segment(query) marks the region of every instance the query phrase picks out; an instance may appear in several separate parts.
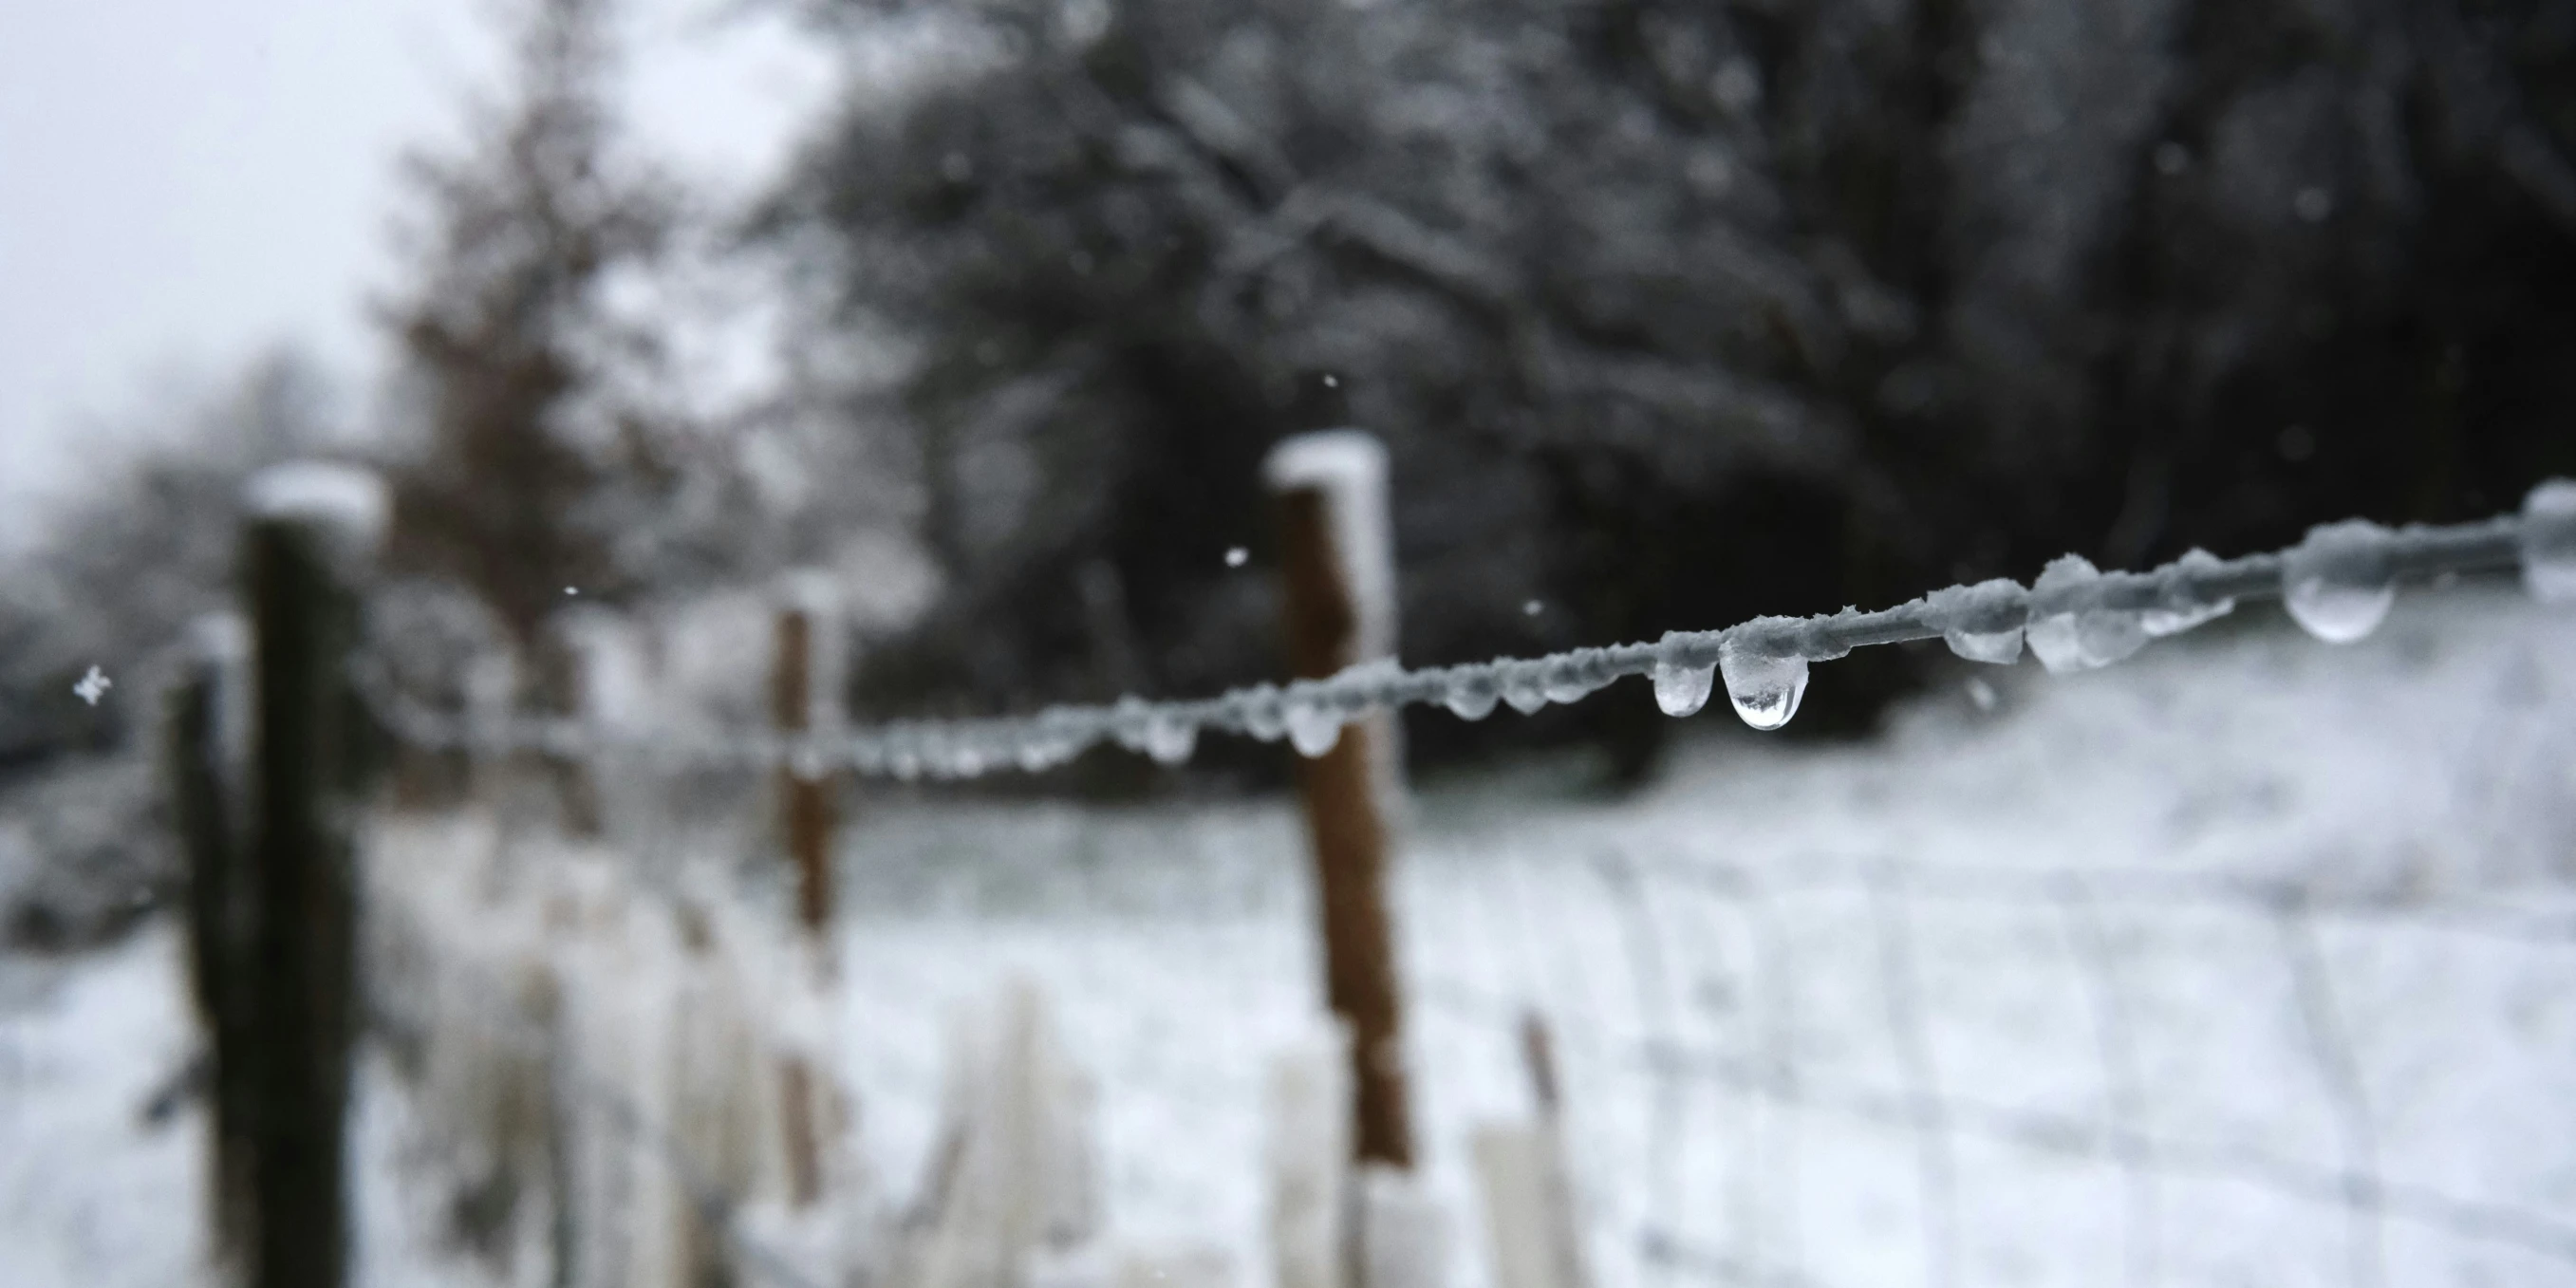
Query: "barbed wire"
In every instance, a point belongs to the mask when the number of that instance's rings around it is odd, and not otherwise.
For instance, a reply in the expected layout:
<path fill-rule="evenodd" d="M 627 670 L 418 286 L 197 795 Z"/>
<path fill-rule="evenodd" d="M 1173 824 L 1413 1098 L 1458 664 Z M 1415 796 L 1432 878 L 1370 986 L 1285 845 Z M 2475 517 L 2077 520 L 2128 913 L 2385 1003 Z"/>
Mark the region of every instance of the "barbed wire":
<path fill-rule="evenodd" d="M 1363 662 L 1327 678 L 1238 687 L 1211 698 L 1155 701 L 1131 694 L 1106 705 L 1055 705 L 1031 716 L 899 721 L 802 733 L 625 727 L 580 718 L 485 718 L 433 709 L 402 693 L 376 653 L 361 654 L 352 676 L 356 690 L 388 733 L 420 748 L 492 755 L 531 753 L 574 759 L 628 757 L 671 764 L 918 779 L 967 779 L 998 771 L 1043 772 L 1101 744 L 1114 744 L 1170 764 L 1187 760 L 1204 731 L 1290 742 L 1308 756 L 1329 750 L 1343 725 L 1371 711 L 1437 703 L 1464 719 L 1479 720 L 1504 704 L 1525 714 L 1582 699 L 1623 677 L 1652 676 L 1670 711 L 1696 710 L 1720 671 L 1744 663 L 1829 661 L 1862 647 L 1944 638 L 1961 654 L 2002 661 L 2018 655 L 2023 631 L 2117 613 L 2150 635 L 2176 633 L 2229 611 L 2240 601 L 2283 597 L 2303 554 L 2340 562 L 2380 585 L 2511 570 L 2526 562 L 2525 520 L 2508 514 L 2479 522 L 2386 529 L 2351 521 L 2318 529 L 2302 547 L 2225 559 L 2197 550 L 2148 572 L 2097 572 L 2080 560 L 2060 560 L 2030 588 L 2004 578 L 1943 588 L 1892 608 L 1801 617 L 1762 617 L 1718 630 L 1670 632 L 1656 642 L 1579 648 L 1535 657 L 1409 669 L 1390 659 Z"/>

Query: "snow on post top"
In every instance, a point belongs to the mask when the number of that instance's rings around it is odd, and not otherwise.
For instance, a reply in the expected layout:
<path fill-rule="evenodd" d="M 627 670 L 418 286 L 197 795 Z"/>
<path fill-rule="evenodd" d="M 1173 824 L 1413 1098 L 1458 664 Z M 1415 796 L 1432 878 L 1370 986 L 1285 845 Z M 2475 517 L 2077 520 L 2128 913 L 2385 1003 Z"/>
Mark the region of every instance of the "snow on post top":
<path fill-rule="evenodd" d="M 1388 461 L 1382 443 L 1373 435 L 1358 428 L 1341 428 L 1294 435 L 1280 441 L 1272 450 L 1263 466 L 1265 479 L 1273 491 L 1288 491 L 1303 487 L 1337 488 L 1344 487 L 1372 488 L 1383 491 Z"/>
<path fill-rule="evenodd" d="M 236 664 L 250 656 L 251 638 L 247 622 L 238 614 L 227 610 L 203 614 L 192 620 L 186 628 L 187 646 L 198 660 L 219 666 Z"/>
<path fill-rule="evenodd" d="M 791 570 L 780 575 L 773 586 L 779 607 L 804 613 L 819 624 L 839 615 L 843 595 L 839 579 L 828 569 L 805 567 Z"/>
<path fill-rule="evenodd" d="M 1352 596 L 1357 622 L 1350 663 L 1394 656 L 1396 645 L 1395 584 L 1385 449 L 1376 436 L 1355 427 L 1296 434 L 1277 443 L 1264 463 L 1264 480 L 1272 492 L 1280 494 L 1309 489 L 1322 493 L 1342 581 Z"/>
<path fill-rule="evenodd" d="M 251 479 L 245 491 L 245 506 L 252 515 L 264 519 L 307 523 L 325 530 L 330 541 L 348 555 L 371 556 L 382 542 L 389 520 L 389 501 L 382 481 L 371 471 L 339 463 L 306 460 L 287 463 L 262 470 Z"/>

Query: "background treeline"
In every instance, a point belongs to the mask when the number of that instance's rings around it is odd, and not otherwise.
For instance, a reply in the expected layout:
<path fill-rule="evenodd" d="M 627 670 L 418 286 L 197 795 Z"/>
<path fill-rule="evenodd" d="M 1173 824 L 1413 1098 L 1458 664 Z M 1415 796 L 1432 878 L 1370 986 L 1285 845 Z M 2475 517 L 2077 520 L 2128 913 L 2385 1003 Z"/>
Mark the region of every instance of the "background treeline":
<path fill-rule="evenodd" d="M 532 646 L 565 598 L 644 608 L 819 561 L 864 584 L 889 547 L 935 574 L 926 600 L 873 618 L 855 697 L 873 713 L 1017 709 L 1048 700 L 1199 691 L 1277 674 L 1258 460 L 1284 433 L 1356 422 L 1393 448 L 1406 656 L 1433 663 L 1897 599 L 1958 578 L 2023 575 L 2068 549 L 2112 566 L 2280 543 L 2322 518 L 2448 519 L 2510 507 L 2536 478 L 2576 471 L 2576 0 L 1806 0 L 1397 0 L 1320 4 L 1274 0 L 809 0 L 812 38 L 872 50 L 756 210 L 722 209 L 655 169 L 616 120 L 616 14 L 607 0 L 530 0 L 508 91 L 477 107 L 470 146 L 411 161 L 410 279 L 379 307 L 402 374 L 353 424 L 318 430 L 297 364 L 277 360 L 169 417 L 200 422 L 172 448 L 101 480 L 0 583 L 0 773 L 21 776 L 132 737 L 68 692 L 83 666 L 142 656 L 223 589 L 225 501 L 247 466 L 318 441 L 393 472 L 405 584 L 469 607 L 486 633 Z M 1645 774 L 1667 727 L 1644 702 L 1597 702 L 1532 721 L 1418 724 L 1415 754 L 1437 761 L 1537 739 L 1597 742 L 1621 779 Z M 711 392 L 691 338 L 715 325 L 709 280 L 780 319 L 761 379 Z M 1799 731 L 1859 732 L 1918 663 L 1881 649 L 1816 686 Z"/>

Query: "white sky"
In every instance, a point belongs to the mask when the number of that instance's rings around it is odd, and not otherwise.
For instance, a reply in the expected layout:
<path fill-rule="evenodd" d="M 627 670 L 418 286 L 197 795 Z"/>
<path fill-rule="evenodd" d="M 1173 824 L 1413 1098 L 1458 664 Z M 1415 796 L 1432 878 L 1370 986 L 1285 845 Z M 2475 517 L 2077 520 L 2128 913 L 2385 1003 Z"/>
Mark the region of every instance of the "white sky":
<path fill-rule="evenodd" d="M 378 341 L 364 318 L 365 293 L 390 283 L 396 154 L 408 143 L 454 137 L 470 93 L 492 89 L 502 41 L 496 0 L 0 0 L 0 545 L 23 536 L 30 498 L 57 491 L 100 446 L 98 425 L 143 402 L 151 381 L 182 369 L 215 373 L 276 342 L 295 342 L 360 382 L 377 370 Z M 740 191 L 771 171 L 832 88 L 831 54 L 774 15 L 718 0 L 632 0 L 628 87 L 640 139 L 686 173 Z"/>

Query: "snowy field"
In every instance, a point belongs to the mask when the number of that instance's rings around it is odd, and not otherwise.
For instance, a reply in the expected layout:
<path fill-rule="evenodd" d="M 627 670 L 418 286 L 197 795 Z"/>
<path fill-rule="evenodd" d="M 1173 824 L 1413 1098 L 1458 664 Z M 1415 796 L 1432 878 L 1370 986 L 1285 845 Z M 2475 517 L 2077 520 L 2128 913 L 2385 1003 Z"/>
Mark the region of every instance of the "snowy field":
<path fill-rule="evenodd" d="M 1415 799 L 1398 895 L 1420 1147 L 1459 1224 L 1458 1288 L 1487 1281 L 1464 1157 L 1470 1124 L 1530 1114 L 1513 1027 L 1533 1007 L 1556 1029 L 1597 1278 L 1607 1288 L 1734 1282 L 1828 1285 L 2500 1285 L 2576 1283 L 2576 729 L 2576 622 L 2501 593 L 2416 594 L 2371 641 L 2338 650 L 2266 621 L 2167 642 L 2106 673 L 2053 679 L 2027 664 L 1926 696 L 1878 744 L 1816 750 L 1740 735 L 1689 743 L 1657 789 L 1625 804 L 1584 801 L 1545 766 L 1428 786 Z M 945 805 L 928 792 L 866 803 L 848 834 L 842 1047 L 856 1083 L 871 1170 L 899 1198 L 925 1165 L 949 1008 L 1022 971 L 1047 984 L 1071 1050 L 1098 1080 L 1110 1227 L 1134 1244 L 1224 1249 L 1247 1288 L 1261 1284 L 1260 1099 L 1268 1057 L 1307 1029 L 1318 998 L 1296 820 L 1279 802 L 1135 811 Z M 187 1046 L 177 938 L 162 925 L 113 950 L 66 964 L 0 959 L 0 1285 L 185 1282 L 195 1211 L 195 1111 L 152 1127 L 138 1113 Z M 392 1163 L 403 1106 L 372 1076 L 360 1126 L 369 1283 L 437 1282 Z M 1633 681 L 1591 700 L 1648 701 Z"/>

